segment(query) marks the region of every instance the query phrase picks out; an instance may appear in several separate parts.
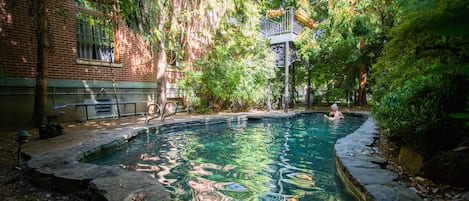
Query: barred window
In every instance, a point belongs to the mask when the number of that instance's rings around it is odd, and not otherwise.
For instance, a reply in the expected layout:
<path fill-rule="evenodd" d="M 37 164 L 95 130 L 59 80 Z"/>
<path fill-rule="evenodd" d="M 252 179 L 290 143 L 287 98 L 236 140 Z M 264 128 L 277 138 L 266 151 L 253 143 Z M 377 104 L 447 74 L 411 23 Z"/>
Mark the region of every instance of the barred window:
<path fill-rule="evenodd" d="M 76 15 L 77 21 L 76 27 L 77 31 L 77 50 L 79 59 L 87 59 L 104 61 L 109 62 L 116 62 L 116 58 L 114 46 L 114 38 L 115 26 L 114 26 L 112 1 L 107 0 L 111 3 L 106 3 L 106 0 L 100 0 L 99 2 L 91 0 L 75 0 Z"/>

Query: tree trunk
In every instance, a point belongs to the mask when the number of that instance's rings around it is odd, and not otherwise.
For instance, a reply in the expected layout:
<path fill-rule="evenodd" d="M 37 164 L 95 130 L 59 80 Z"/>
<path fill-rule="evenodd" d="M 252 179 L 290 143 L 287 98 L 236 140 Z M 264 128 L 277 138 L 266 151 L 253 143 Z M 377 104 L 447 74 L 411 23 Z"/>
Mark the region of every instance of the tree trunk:
<path fill-rule="evenodd" d="M 37 0 L 37 25 L 37 63 L 37 75 L 36 79 L 35 102 L 35 106 L 33 114 L 33 122 L 34 126 L 39 126 L 43 125 L 47 123 L 47 115 L 46 111 L 47 107 L 47 97 L 48 65 L 48 59 L 50 46 L 48 21 L 46 10 L 47 0 Z"/>
<path fill-rule="evenodd" d="M 163 105 L 166 101 L 166 54 L 165 50 L 160 50 L 160 52 L 158 52 L 157 59 L 157 102 L 161 107 L 165 106 Z M 160 45 L 163 46 L 165 45 Z"/>
<path fill-rule="evenodd" d="M 295 68 L 295 66 L 296 68 L 295 63 L 292 63 L 291 73 L 292 77 L 291 86 L 290 92 L 291 96 L 290 102 L 291 100 L 291 106 L 292 108 L 295 107 L 296 99 L 297 98 L 296 93 L 296 83 Z"/>
<path fill-rule="evenodd" d="M 366 95 L 367 77 L 367 69 L 364 63 L 366 62 L 361 62 L 358 67 L 359 82 L 358 97 L 358 102 L 359 106 L 362 106 L 367 105 Z M 359 44 L 360 50 L 364 50 L 365 43 L 365 39 L 362 35 L 360 38 Z"/>
<path fill-rule="evenodd" d="M 267 106 L 267 110 L 269 113 L 272 109 L 271 100 L 271 89 L 270 80 L 268 80 L 267 83 L 267 104 L 266 102 Z"/>
<path fill-rule="evenodd" d="M 311 96 L 310 98 L 311 94 L 311 73 L 312 69 L 309 63 L 308 62 L 307 71 L 308 69 L 307 82 L 307 90 L 305 94 L 306 94 L 306 107 L 309 108 L 311 107 Z"/>
<path fill-rule="evenodd" d="M 162 37 L 158 42 L 158 49 L 156 50 L 157 60 L 156 66 L 157 70 L 157 104 L 159 104 L 161 108 L 163 108 L 166 101 L 166 66 L 167 68 L 166 54 L 165 39 L 166 41 L 165 32 L 165 13 L 161 12 L 158 26 L 158 30 L 162 33 Z"/>
<path fill-rule="evenodd" d="M 285 42 L 285 60 L 284 58 L 285 64 L 285 81 L 284 100 L 284 112 L 287 113 L 288 113 L 289 103 L 289 74 L 290 58 L 290 54 L 289 50 L 290 50 L 289 46 L 289 42 Z"/>
<path fill-rule="evenodd" d="M 358 100 L 358 104 L 361 106 L 367 105 L 366 95 L 367 77 L 367 70 L 365 66 L 363 65 L 359 65 L 359 81 Z"/>

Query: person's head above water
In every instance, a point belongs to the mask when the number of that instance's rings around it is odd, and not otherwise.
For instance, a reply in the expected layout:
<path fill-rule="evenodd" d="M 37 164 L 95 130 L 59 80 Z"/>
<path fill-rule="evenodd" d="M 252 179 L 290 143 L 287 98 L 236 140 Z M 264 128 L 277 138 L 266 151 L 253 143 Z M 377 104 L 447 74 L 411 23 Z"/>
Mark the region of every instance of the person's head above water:
<path fill-rule="evenodd" d="M 338 108 L 337 104 L 333 104 L 332 106 L 331 104 L 331 108 L 333 111 L 337 111 L 338 109 Z"/>

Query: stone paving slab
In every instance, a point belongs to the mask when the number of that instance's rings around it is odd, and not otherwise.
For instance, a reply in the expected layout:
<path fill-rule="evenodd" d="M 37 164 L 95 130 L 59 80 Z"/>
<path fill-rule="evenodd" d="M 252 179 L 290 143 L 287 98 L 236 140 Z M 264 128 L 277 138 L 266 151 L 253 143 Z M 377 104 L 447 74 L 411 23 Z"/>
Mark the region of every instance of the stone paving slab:
<path fill-rule="evenodd" d="M 90 184 L 91 188 L 97 191 L 107 200 L 142 200 L 169 200 L 170 198 L 167 191 L 158 183 L 156 179 L 140 172 L 127 171 L 123 169 L 120 169 L 115 176 L 110 176 L 102 177 L 92 180 Z"/>
<path fill-rule="evenodd" d="M 398 174 L 384 168 L 385 160 L 378 156 L 376 151 L 372 146 L 374 142 L 378 137 L 374 119 L 371 116 L 361 127 L 354 132 L 338 140 L 335 145 L 335 155 L 338 166 L 339 174 L 344 181 L 359 200 L 394 201 L 420 201 L 421 199 L 416 193 L 397 182 Z"/>

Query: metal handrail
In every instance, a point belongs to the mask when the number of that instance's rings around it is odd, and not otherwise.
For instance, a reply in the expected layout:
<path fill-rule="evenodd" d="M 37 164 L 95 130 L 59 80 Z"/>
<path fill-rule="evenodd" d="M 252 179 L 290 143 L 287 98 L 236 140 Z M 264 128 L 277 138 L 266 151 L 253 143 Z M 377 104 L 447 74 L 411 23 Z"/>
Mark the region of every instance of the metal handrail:
<path fill-rule="evenodd" d="M 146 110 L 147 112 L 145 116 L 146 116 L 145 123 L 146 124 L 148 124 L 149 121 L 153 119 L 159 118 L 161 114 L 161 110 L 158 104 L 154 103 L 152 103 L 147 106 L 147 110 Z M 149 118 L 150 109 L 152 106 L 156 108 L 156 110 L 155 114 L 158 114 L 154 117 Z"/>
<path fill-rule="evenodd" d="M 172 101 L 170 102 L 166 102 L 163 108 L 162 117 L 162 121 L 164 121 L 166 117 L 173 115 L 175 115 L 177 111 L 177 106 L 176 102 L 172 102 Z M 168 104 L 172 104 L 173 106 L 173 108 L 175 108 L 174 112 L 170 114 L 166 114 L 166 107 Z"/>
<path fill-rule="evenodd" d="M 147 112 L 146 117 L 145 124 L 148 124 L 150 120 L 155 119 L 161 117 L 162 122 L 163 121 L 168 117 L 172 115 L 175 115 L 177 111 L 177 103 L 172 101 L 165 103 L 162 110 L 161 109 L 158 103 L 152 103 L 147 106 Z M 150 109 L 152 106 L 156 107 L 156 111 L 155 114 L 158 114 L 154 117 L 149 118 Z M 172 105 L 174 109 L 175 108 L 174 112 L 170 113 L 166 113 L 166 109 L 168 105 Z"/>
<path fill-rule="evenodd" d="M 293 33 L 297 34 L 301 31 L 303 27 L 295 20 L 294 13 L 294 8 L 289 6 L 286 10 L 285 14 L 276 20 L 271 19 L 267 17 L 266 17 L 262 20 L 260 25 L 261 33 L 266 36 L 271 36 L 284 34 L 289 33 Z"/>

